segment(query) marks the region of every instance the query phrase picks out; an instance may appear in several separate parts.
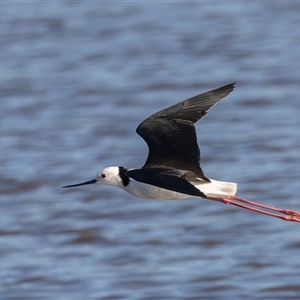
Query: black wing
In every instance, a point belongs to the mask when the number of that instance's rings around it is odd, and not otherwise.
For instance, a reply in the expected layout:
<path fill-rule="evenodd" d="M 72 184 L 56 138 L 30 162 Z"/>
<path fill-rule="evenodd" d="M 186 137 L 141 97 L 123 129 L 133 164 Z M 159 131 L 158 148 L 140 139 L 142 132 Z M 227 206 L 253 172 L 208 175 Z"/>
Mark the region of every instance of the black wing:
<path fill-rule="evenodd" d="M 144 168 L 140 169 L 127 170 L 126 173 L 127 176 L 137 181 L 176 192 L 199 197 L 206 197 L 206 195 L 199 190 L 192 184 L 186 178 L 192 178 L 197 180 L 195 174 L 191 172 L 182 170 L 167 169 L 161 168 Z"/>
<path fill-rule="evenodd" d="M 204 116 L 210 108 L 223 98 L 229 94 L 234 88 L 235 83 L 233 83 L 214 90 L 201 94 L 183 101 L 160 111 L 147 118 L 138 126 L 136 131 L 147 143 L 149 150 L 148 158 L 143 168 L 153 168 L 162 166 L 192 171 L 198 176 L 208 181 L 200 167 L 200 151 L 197 143 L 197 139 L 194 124 Z"/>

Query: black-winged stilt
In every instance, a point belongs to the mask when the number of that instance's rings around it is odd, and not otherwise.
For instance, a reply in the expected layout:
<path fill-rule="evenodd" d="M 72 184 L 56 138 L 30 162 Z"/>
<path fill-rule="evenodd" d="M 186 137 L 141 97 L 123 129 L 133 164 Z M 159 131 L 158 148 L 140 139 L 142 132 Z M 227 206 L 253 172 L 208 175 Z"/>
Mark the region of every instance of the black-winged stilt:
<path fill-rule="evenodd" d="M 77 184 L 64 186 L 64 188 L 73 187 L 95 183 L 116 186 L 139 198 L 162 199 L 182 199 L 198 197 L 233 205 L 257 212 L 289 221 L 300 222 L 300 213 L 294 211 L 281 209 L 254 202 L 235 196 L 237 188 L 237 183 L 218 181 L 207 178 L 200 167 L 200 151 L 198 146 L 195 128 L 194 124 L 204 116 L 210 108 L 231 92 L 234 88 L 235 82 L 196 96 L 164 109 L 147 118 L 138 126 L 136 131 L 147 143 L 149 150 L 147 159 L 143 167 L 138 169 L 128 169 L 118 166 L 108 167 L 98 172 L 96 179 Z"/>

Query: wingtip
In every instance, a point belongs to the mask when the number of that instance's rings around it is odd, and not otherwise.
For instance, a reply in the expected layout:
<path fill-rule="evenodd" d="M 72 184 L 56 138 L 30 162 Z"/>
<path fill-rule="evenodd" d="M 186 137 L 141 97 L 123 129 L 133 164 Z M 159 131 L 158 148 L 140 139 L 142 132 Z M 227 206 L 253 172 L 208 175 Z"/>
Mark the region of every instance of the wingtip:
<path fill-rule="evenodd" d="M 233 91 L 235 87 L 236 83 L 237 82 L 233 82 L 233 83 L 228 84 L 216 89 L 216 90 L 223 91 L 227 91 L 227 95 Z"/>
<path fill-rule="evenodd" d="M 236 82 L 235 82 L 228 84 L 222 87 L 226 88 L 224 87 L 229 87 L 233 89 L 235 88 Z"/>

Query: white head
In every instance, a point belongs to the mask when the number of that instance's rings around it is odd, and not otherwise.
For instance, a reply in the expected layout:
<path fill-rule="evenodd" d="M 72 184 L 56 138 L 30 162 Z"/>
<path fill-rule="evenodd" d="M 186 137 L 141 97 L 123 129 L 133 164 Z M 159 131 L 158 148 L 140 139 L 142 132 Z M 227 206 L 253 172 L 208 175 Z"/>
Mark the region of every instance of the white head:
<path fill-rule="evenodd" d="M 72 185 L 64 186 L 63 187 L 63 188 L 72 187 L 90 184 L 96 183 L 97 184 L 109 185 L 123 187 L 122 180 L 120 176 L 120 169 L 121 167 L 116 166 L 113 166 L 105 168 L 97 173 L 96 179 L 91 180 L 81 183 Z"/>
<path fill-rule="evenodd" d="M 97 182 L 95 182 L 95 183 L 107 185 L 118 186 L 122 185 L 122 181 L 120 176 L 119 173 L 119 167 L 117 166 L 110 166 L 112 167 L 107 167 L 97 173 L 97 177 L 96 178 Z"/>

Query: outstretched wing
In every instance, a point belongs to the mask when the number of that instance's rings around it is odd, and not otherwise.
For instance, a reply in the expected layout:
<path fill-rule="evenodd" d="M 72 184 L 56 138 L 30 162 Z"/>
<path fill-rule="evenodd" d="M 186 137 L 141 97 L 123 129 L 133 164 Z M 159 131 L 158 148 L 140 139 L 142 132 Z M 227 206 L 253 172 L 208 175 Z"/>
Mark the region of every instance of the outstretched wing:
<path fill-rule="evenodd" d="M 234 88 L 235 83 L 233 83 L 214 90 L 201 94 L 183 101 L 160 111 L 147 118 L 138 126 L 136 131 L 147 143 L 149 150 L 148 157 L 143 168 L 153 168 L 162 166 L 192 171 L 198 176 L 208 181 L 200 167 L 200 151 L 198 146 L 195 128 L 194 124 L 204 116 L 210 108 L 223 98 L 229 94 Z"/>

